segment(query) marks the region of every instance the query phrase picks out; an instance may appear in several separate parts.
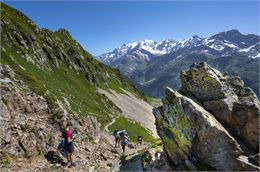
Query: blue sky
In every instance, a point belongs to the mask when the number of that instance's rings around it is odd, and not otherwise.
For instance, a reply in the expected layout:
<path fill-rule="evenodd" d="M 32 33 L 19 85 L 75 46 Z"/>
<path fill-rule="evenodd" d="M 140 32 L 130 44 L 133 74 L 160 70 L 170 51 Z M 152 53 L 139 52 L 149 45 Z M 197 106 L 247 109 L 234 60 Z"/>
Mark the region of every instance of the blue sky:
<path fill-rule="evenodd" d="M 103 1 L 67 1 L 59 2 L 45 1 L 37 2 L 29 1 L 25 2 L 9 1 L 3 1 L 11 6 L 23 12 L 29 17 L 40 27 L 47 28 L 54 31 L 60 28 L 66 28 L 77 41 L 88 51 L 94 55 L 98 55 L 110 51 L 124 43 L 126 43 L 148 39 L 159 41 L 170 38 L 173 39 L 182 39 L 196 35 L 203 37 L 209 36 L 216 33 L 233 29 L 237 29 L 244 34 L 252 33 L 260 35 L 260 24 L 259 20 L 260 12 L 259 1 L 236 1 L 166 1 L 162 2 L 158 1 L 145 1 L 141 2 L 133 1 L 122 2 L 116 1 L 107 2 Z"/>

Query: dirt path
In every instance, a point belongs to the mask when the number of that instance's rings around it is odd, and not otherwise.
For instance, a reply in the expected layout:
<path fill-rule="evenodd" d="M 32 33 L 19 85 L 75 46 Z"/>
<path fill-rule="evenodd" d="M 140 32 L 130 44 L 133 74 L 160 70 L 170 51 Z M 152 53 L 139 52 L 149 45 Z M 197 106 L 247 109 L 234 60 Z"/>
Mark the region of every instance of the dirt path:
<path fill-rule="evenodd" d="M 113 169 L 111 170 L 112 172 L 125 171 L 143 171 L 142 162 L 142 158 L 140 152 L 141 151 L 147 148 L 147 145 L 138 145 L 136 148 L 132 149 L 127 149 L 125 155 L 122 155 L 120 159 L 115 165 Z"/>
<path fill-rule="evenodd" d="M 152 111 L 153 107 L 151 105 L 144 101 L 135 97 L 132 93 L 129 92 L 124 90 L 127 94 L 119 94 L 112 90 L 110 90 L 110 92 L 100 89 L 99 88 L 99 92 L 104 94 L 112 101 L 122 110 L 122 114 L 126 117 L 136 122 L 149 129 L 152 133 L 154 137 L 158 137 L 155 124 L 155 118 L 153 115 Z"/>
<path fill-rule="evenodd" d="M 114 118 L 113 118 L 111 122 L 105 126 L 104 131 L 109 132 L 109 131 L 108 127 L 112 125 L 116 120 L 119 116 L 118 116 Z"/>

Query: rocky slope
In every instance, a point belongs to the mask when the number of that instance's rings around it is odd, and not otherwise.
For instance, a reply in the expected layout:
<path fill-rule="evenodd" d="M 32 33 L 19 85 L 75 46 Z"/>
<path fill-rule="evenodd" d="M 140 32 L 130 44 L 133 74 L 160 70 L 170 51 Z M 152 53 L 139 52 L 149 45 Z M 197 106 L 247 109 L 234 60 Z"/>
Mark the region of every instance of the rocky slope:
<path fill-rule="evenodd" d="M 112 142 L 112 136 L 100 131 L 100 126 L 96 117 L 92 116 L 71 115 L 67 111 L 60 108 L 54 109 L 48 106 L 48 102 L 45 98 L 30 91 L 24 91 L 29 89 L 21 80 L 17 80 L 13 71 L 6 65 L 1 65 L 1 73 L 0 77 L 1 85 L 1 98 L 0 103 L 1 125 L 0 132 L 1 130 L 0 165 L 2 170 L 8 169 L 13 171 L 22 170 L 37 171 L 48 170 L 62 170 L 63 166 L 66 162 L 65 158 L 60 155 L 56 148 L 61 138 L 61 132 L 65 125 L 69 123 L 73 126 L 74 136 L 76 138 L 76 142 L 75 162 L 77 165 L 76 169 L 87 170 L 92 167 L 98 167 L 99 170 L 107 170 L 107 163 L 112 162 L 119 158 L 120 154 L 114 154 L 110 151 L 113 144 Z M 97 140 L 95 144 L 95 138 L 101 138 Z"/>
<path fill-rule="evenodd" d="M 244 86 L 243 82 L 239 77 L 224 76 L 218 71 L 212 68 L 202 61 L 201 63 L 192 64 L 190 70 L 181 72 L 180 76 L 182 87 L 179 92 L 173 90 L 169 88 L 166 89 L 166 96 L 163 100 L 163 106 L 153 110 L 154 112 L 158 133 L 164 143 L 164 147 L 169 157 L 176 166 L 183 164 L 190 170 L 200 169 L 202 165 L 208 169 L 223 170 L 259 170 L 259 161 L 251 161 L 249 157 L 259 152 L 259 117 L 260 113 L 259 108 L 260 103 L 254 92 L 249 88 Z"/>
<path fill-rule="evenodd" d="M 120 69 L 121 72 L 131 80 L 147 95 L 157 97 L 162 97 L 164 94 L 163 90 L 168 86 L 176 89 L 180 89 L 179 74 L 179 70 L 186 70 L 192 63 L 200 61 L 206 61 L 214 67 L 223 72 L 227 72 L 232 75 L 240 75 L 245 82 L 246 85 L 250 87 L 258 94 L 259 88 L 259 66 L 259 53 L 260 40 L 259 36 L 251 34 L 245 35 L 236 30 L 231 30 L 226 32 L 222 32 L 207 38 L 201 38 L 197 36 L 178 41 L 172 40 L 167 40 L 159 42 L 148 40 L 127 44 L 125 44 L 111 52 L 102 55 L 96 58 L 113 67 Z M 251 78 L 257 78 L 256 80 Z"/>
<path fill-rule="evenodd" d="M 103 129 L 116 117 L 122 114 L 122 110 L 111 100 L 106 95 L 99 92 L 100 89 L 120 95 L 129 92 L 133 97 L 141 102 L 145 103 L 146 98 L 129 82 L 122 77 L 119 70 L 113 69 L 97 61 L 77 43 L 65 29 L 61 29 L 55 32 L 45 29 L 38 28 L 29 18 L 20 12 L 2 3 L 1 4 L 1 29 L 0 90 L 1 94 L 0 105 L 1 106 L 0 113 L 1 132 L 0 141 L 0 168 L 4 170 L 19 170 L 40 171 L 63 170 L 64 158 L 58 153 L 57 148 L 59 142 L 61 138 L 61 131 L 68 123 L 72 125 L 72 129 L 76 139 L 76 146 L 75 161 L 78 166 L 74 169 L 81 171 L 92 170 L 107 171 L 120 157 L 120 153 L 115 153 L 111 152 L 113 145 L 113 136 L 109 133 L 103 132 Z M 153 118 L 152 114 L 148 115 Z"/>

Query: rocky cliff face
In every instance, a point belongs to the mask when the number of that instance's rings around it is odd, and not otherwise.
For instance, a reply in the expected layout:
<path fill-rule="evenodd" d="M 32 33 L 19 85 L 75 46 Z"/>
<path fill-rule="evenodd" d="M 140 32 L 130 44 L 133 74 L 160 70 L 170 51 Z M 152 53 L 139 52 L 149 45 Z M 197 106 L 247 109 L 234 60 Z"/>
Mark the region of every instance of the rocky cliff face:
<path fill-rule="evenodd" d="M 250 163 L 245 155 L 258 152 L 259 138 L 259 101 L 254 93 L 250 88 L 245 88 L 242 81 L 239 77 L 224 76 L 218 71 L 212 68 L 205 63 L 196 63 L 191 66 L 190 70 L 181 73 L 180 77 L 181 79 L 182 87 L 179 92 L 173 90 L 169 88 L 166 89 L 166 96 L 163 100 L 163 106 L 153 110 L 156 118 L 156 124 L 158 133 L 164 143 L 164 147 L 169 157 L 175 165 L 185 164 L 189 168 L 192 161 L 199 170 L 202 164 L 206 165 L 216 170 L 254 170 L 260 168 Z"/>

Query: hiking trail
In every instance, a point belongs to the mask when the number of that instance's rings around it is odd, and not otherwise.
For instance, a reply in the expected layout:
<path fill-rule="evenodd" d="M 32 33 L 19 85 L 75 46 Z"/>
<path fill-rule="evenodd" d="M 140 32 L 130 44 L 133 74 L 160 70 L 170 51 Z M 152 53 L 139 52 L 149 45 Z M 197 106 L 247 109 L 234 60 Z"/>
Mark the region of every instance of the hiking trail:
<path fill-rule="evenodd" d="M 141 152 L 147 148 L 148 148 L 148 145 L 146 144 L 141 144 L 143 145 L 137 144 L 137 147 L 132 149 L 128 148 L 127 148 L 124 156 L 123 153 L 119 160 L 115 163 L 114 167 L 110 170 L 113 172 L 122 171 L 143 171 L 142 162 L 142 157 Z M 121 150 L 118 151 L 121 151 L 122 150 L 119 148 L 117 148 Z"/>
<path fill-rule="evenodd" d="M 104 131 L 105 131 L 109 133 L 109 131 L 108 127 L 112 125 L 116 120 L 119 116 L 118 116 L 114 118 L 113 117 L 112 121 L 105 126 Z"/>

